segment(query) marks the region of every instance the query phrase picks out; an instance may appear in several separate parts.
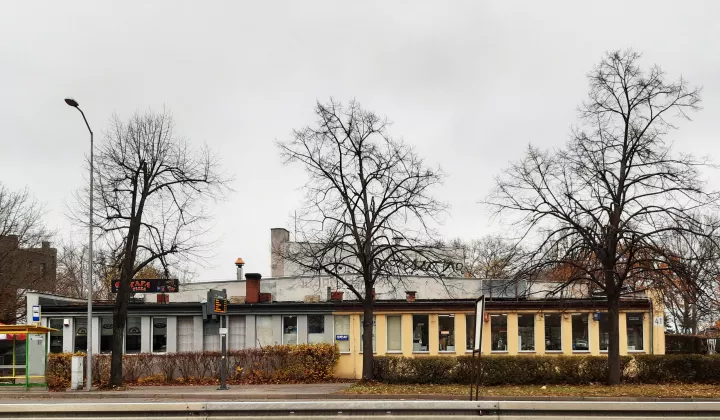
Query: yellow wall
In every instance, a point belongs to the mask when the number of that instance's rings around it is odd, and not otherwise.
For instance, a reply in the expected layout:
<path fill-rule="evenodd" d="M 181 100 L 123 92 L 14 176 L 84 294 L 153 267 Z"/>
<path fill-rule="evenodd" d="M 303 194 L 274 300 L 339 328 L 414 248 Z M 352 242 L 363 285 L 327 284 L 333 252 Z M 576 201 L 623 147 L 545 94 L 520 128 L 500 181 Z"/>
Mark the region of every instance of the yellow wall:
<path fill-rule="evenodd" d="M 455 313 L 455 352 L 439 352 L 439 314 L 452 314 L 452 312 L 431 313 L 418 311 L 414 314 L 427 314 L 429 321 L 429 352 L 412 353 L 412 313 L 397 313 L 377 312 L 375 316 L 376 324 L 376 355 L 387 355 L 387 327 L 386 316 L 401 316 L 402 351 L 389 353 L 409 357 L 428 355 L 438 355 L 457 356 L 469 354 L 466 350 L 466 316 L 470 313 Z M 592 319 L 593 312 L 566 312 L 562 314 L 562 354 L 590 354 L 595 355 L 606 354 L 599 351 L 599 322 Z M 350 315 L 350 354 L 341 354 L 335 376 L 343 378 L 362 378 L 362 367 L 360 314 L 337 313 L 336 315 Z M 590 351 L 572 352 L 572 313 L 583 313 L 589 316 Z M 650 353 L 651 345 L 650 337 L 653 333 L 652 346 L 655 354 L 664 354 L 664 326 L 653 326 L 653 318 L 660 315 L 646 311 L 643 316 L 644 324 L 644 351 L 639 353 Z M 546 354 L 544 334 L 544 312 L 521 312 L 525 314 L 533 314 L 535 323 L 535 352 L 522 352 L 522 354 Z M 519 354 L 518 343 L 518 312 L 502 312 L 508 315 L 508 331 L 507 338 L 509 355 Z M 482 354 L 491 354 L 491 335 L 489 317 L 486 323 L 482 318 L 478 321 L 483 322 Z M 620 353 L 627 355 L 626 310 L 620 313 Z"/>

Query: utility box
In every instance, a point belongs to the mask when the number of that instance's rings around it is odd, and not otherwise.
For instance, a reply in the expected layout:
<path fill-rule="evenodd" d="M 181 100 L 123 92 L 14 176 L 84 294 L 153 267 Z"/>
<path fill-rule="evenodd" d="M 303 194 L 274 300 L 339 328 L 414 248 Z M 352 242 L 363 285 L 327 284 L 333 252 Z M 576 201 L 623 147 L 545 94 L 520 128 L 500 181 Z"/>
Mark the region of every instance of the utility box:
<path fill-rule="evenodd" d="M 84 383 L 83 379 L 84 377 L 84 356 L 72 356 L 71 363 L 71 390 L 82 390 Z"/>

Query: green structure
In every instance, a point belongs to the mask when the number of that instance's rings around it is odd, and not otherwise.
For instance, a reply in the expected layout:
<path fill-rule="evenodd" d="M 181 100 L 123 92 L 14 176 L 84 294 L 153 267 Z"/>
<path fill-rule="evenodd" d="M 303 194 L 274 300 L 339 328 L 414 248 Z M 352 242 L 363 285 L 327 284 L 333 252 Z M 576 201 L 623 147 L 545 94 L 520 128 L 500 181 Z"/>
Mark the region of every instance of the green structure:
<path fill-rule="evenodd" d="M 57 330 L 50 328 L 32 325 L 0 325 L 0 386 L 21 386 L 27 389 L 31 387 L 45 387 L 45 372 L 47 363 L 48 345 L 48 333 Z"/>

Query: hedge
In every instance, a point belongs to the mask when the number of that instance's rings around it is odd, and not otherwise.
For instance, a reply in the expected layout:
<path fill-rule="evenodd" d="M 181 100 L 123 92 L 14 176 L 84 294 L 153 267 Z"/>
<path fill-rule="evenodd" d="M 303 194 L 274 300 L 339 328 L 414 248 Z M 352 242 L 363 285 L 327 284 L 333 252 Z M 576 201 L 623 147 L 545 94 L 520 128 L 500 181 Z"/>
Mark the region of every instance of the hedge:
<path fill-rule="evenodd" d="M 608 364 L 607 357 L 601 356 L 501 356 L 483 357 L 479 358 L 481 385 L 523 385 L 546 384 L 580 384 L 601 383 L 607 381 Z M 416 357 L 412 358 L 385 356 L 377 356 L 374 363 L 374 380 L 390 383 L 437 384 L 470 384 L 473 379 L 473 356 L 445 357 Z M 621 368 L 625 373 L 631 358 L 624 355 L 621 359 Z"/>
<path fill-rule="evenodd" d="M 335 344 L 305 344 L 301 345 L 281 345 L 252 349 L 228 351 L 228 383 L 306 383 L 326 381 L 332 378 L 339 358 L 339 350 Z M 175 383 L 202 384 L 218 383 L 221 356 L 220 352 L 181 352 L 164 354 L 136 354 L 123 356 L 123 381 L 127 384 L 171 384 Z M 70 387 L 71 365 L 71 356 L 84 354 L 60 353 L 62 354 L 49 354 L 46 375 L 46 383 L 51 390 L 64 390 Z M 109 384 L 110 370 L 110 354 L 93 355 L 93 386 L 102 386 Z"/>
<path fill-rule="evenodd" d="M 687 383 L 720 384 L 720 355 L 640 355 L 635 357 L 636 378 L 637 382 L 646 383 Z"/>
<path fill-rule="evenodd" d="M 708 350 L 708 345 L 707 341 L 709 337 L 696 335 L 670 334 L 666 334 L 665 339 L 666 354 L 707 354 Z"/>

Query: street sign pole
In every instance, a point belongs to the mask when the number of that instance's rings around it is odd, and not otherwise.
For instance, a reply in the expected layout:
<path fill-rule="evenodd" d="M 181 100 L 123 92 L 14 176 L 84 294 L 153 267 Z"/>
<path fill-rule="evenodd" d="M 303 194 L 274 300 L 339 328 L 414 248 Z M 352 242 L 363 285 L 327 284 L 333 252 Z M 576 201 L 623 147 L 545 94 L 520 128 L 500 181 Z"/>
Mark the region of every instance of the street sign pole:
<path fill-rule="evenodd" d="M 221 356 L 220 375 L 220 386 L 217 390 L 228 390 L 227 383 L 226 384 L 227 378 L 227 315 L 223 315 L 219 317 L 220 325 Z"/>

